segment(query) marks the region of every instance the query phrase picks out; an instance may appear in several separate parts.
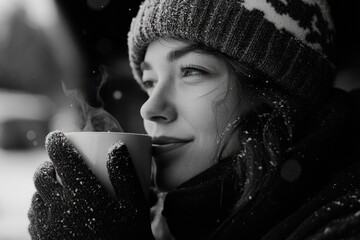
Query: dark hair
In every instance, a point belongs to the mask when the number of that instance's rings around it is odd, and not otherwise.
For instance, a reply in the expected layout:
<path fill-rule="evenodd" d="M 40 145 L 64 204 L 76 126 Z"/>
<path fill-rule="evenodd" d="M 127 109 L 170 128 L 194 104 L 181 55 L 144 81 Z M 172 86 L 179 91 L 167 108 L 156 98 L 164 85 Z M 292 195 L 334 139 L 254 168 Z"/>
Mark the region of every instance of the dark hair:
<path fill-rule="evenodd" d="M 270 192 L 271 188 L 279 178 L 282 163 L 298 138 L 299 134 L 298 129 L 304 115 L 304 112 L 299 101 L 290 95 L 282 88 L 272 83 L 272 81 L 258 71 L 227 56 L 223 55 L 222 57 L 235 78 L 240 90 L 248 99 L 252 107 L 240 117 L 238 122 L 233 127 L 227 138 L 229 138 L 236 134 L 240 145 L 239 150 L 234 157 L 237 167 L 235 168 L 238 177 L 234 187 L 239 187 L 239 192 L 238 199 L 235 206 L 236 209 L 241 209 L 251 200 L 257 202 L 266 197 Z"/>

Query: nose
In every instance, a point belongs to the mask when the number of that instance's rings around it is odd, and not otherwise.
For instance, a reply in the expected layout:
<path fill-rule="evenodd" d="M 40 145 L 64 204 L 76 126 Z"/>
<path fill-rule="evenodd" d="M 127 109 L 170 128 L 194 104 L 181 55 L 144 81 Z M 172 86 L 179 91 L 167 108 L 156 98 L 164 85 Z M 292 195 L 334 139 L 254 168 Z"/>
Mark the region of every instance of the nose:
<path fill-rule="evenodd" d="M 151 94 L 148 99 L 142 106 L 140 110 L 140 113 L 143 119 L 159 123 L 168 123 L 173 121 L 176 117 L 176 112 L 173 95 L 170 87 L 166 86 L 161 86 L 161 84 L 157 84 L 155 88 Z"/>

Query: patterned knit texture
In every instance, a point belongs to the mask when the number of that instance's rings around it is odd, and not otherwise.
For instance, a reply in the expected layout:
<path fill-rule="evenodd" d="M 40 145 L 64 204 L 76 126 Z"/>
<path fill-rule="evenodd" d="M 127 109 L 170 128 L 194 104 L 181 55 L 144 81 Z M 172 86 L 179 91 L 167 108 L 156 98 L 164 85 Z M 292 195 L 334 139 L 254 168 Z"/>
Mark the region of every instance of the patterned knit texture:
<path fill-rule="evenodd" d="M 319 99 L 333 84 L 334 66 L 330 59 L 333 53 L 333 46 L 334 30 L 328 6 L 324 0 L 145 0 L 140 7 L 137 16 L 133 19 L 128 36 L 128 41 L 130 65 L 135 79 L 140 82 L 142 74 L 140 65 L 144 58 L 147 46 L 155 39 L 165 37 L 174 37 L 205 44 L 261 72 L 281 88 L 291 94 L 302 99 Z"/>

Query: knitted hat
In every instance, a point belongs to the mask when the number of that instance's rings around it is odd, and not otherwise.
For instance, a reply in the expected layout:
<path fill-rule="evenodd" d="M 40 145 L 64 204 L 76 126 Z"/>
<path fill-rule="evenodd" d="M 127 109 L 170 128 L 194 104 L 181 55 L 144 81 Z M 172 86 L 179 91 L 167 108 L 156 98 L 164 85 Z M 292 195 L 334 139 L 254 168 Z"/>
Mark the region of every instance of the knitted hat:
<path fill-rule="evenodd" d="M 325 0 L 145 0 L 141 5 L 137 16 L 133 19 L 128 37 L 129 57 L 133 74 L 136 80 L 140 81 L 142 74 L 140 67 L 148 44 L 157 38 L 166 37 L 176 37 L 204 44 L 217 50 L 261 72 L 273 82 L 291 94 L 302 99 L 317 99 L 332 86 L 334 67 L 329 59 L 333 50 L 334 27 L 330 15 L 328 6 Z"/>

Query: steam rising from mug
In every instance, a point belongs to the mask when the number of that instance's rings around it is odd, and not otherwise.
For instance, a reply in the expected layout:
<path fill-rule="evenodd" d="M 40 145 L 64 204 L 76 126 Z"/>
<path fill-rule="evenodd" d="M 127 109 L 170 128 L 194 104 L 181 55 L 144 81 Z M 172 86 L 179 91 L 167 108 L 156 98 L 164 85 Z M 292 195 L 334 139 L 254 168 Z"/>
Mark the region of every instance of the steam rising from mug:
<path fill-rule="evenodd" d="M 79 120 L 80 126 L 79 126 L 82 131 L 101 132 L 124 132 L 118 121 L 108 112 L 104 108 L 104 103 L 101 98 L 100 91 L 103 86 L 109 77 L 105 67 L 101 66 L 100 68 L 100 76 L 101 80 L 99 85 L 96 88 L 96 96 L 97 100 L 100 104 L 100 107 L 96 107 L 92 106 L 86 101 L 83 93 L 78 89 L 67 89 L 64 83 L 62 85 L 66 96 L 70 98 L 74 101 L 74 105 L 79 111 Z"/>

